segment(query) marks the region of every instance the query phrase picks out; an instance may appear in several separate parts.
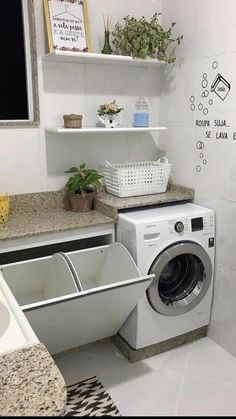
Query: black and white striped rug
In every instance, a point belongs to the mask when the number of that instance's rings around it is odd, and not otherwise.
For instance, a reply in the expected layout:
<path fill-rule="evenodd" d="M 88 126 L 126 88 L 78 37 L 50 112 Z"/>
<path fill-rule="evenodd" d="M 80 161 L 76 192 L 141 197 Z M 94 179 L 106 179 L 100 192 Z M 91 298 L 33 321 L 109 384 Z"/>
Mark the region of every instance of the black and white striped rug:
<path fill-rule="evenodd" d="M 63 416 L 121 416 L 120 412 L 109 395 L 105 390 L 103 386 L 96 376 L 94 376 L 83 380 L 73 385 L 67 386 L 67 405 Z"/>

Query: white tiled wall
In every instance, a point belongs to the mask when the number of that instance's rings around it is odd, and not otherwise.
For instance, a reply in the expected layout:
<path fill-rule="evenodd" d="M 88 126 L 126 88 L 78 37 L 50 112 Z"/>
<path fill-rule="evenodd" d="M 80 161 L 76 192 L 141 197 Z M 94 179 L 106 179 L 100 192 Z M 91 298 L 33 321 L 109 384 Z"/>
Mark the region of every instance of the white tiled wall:
<path fill-rule="evenodd" d="M 135 100 L 140 95 L 146 96 L 150 104 L 150 124 L 157 124 L 159 116 L 159 83 L 160 75 L 158 69 L 142 69 L 117 66 L 91 65 L 83 65 L 63 63 L 42 62 L 42 57 L 45 52 L 45 39 L 42 0 L 34 0 L 35 5 L 39 82 L 39 87 L 41 122 L 39 129 L 0 129 L 0 193 L 7 192 L 11 194 L 53 190 L 57 190 L 64 186 L 67 177 L 64 173 L 65 169 L 83 162 L 98 167 L 106 159 L 115 162 L 131 160 L 154 159 L 158 156 L 158 133 L 137 136 L 124 134 L 102 135 L 67 136 L 45 135 L 45 126 L 54 126 L 63 125 L 62 114 L 79 113 L 84 115 L 83 126 L 96 125 L 96 111 L 100 103 L 116 99 L 120 106 L 124 107 L 123 115 L 124 119 L 123 126 L 127 124 L 132 125 L 132 119 Z M 162 12 L 162 0 L 135 1 L 131 0 L 112 1 L 108 0 L 88 0 L 89 17 L 93 52 L 100 52 L 103 42 L 103 14 L 111 13 L 113 25 L 128 14 L 139 17 L 143 15 L 151 17 L 155 11 Z"/>
<path fill-rule="evenodd" d="M 164 74 L 162 82 L 162 93 L 160 111 L 160 123 L 171 127 L 160 135 L 160 153 L 168 155 L 173 164 L 172 181 L 194 187 L 196 191 L 196 203 L 214 209 L 216 214 L 216 263 L 215 286 L 211 322 L 208 335 L 236 356 L 236 259 L 235 255 L 236 241 L 236 140 L 233 140 L 233 134 L 236 130 L 236 92 L 235 88 L 236 48 L 235 38 L 236 0 L 163 0 L 163 25 L 176 21 L 175 31 L 176 35 L 183 34 L 184 38 L 182 43 L 176 50 L 177 61 L 173 68 L 168 70 L 169 75 Z M 209 88 L 219 72 L 230 84 L 230 91 L 223 101 Z M 215 127 L 215 119 L 225 120 L 229 127 L 223 128 Z M 210 127 L 196 127 L 196 120 L 209 120 Z M 219 138 L 220 132 L 227 133 L 228 139 Z M 204 148 L 198 150 L 197 145 L 198 140 L 204 144 Z M 208 97 L 201 97 L 204 90 L 208 90 Z M 206 138 L 206 131 L 211 131 L 211 138 Z M 190 110 L 191 102 L 195 105 L 195 110 Z M 207 81 L 207 86 L 202 85 L 204 77 Z M 217 62 L 217 68 L 212 67 L 213 62 Z M 202 114 L 206 107 L 208 115 Z M 209 104 L 210 98 L 214 103 Z"/>

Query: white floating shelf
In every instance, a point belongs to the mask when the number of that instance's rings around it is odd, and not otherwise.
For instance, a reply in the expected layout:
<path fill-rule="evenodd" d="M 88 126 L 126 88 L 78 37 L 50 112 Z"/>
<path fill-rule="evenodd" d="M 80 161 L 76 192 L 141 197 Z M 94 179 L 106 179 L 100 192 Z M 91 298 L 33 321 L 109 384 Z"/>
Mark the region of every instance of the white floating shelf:
<path fill-rule="evenodd" d="M 130 132 L 139 133 L 143 132 L 160 131 L 168 129 L 165 127 L 125 127 L 109 128 L 105 128 L 93 127 L 91 128 L 77 128 L 79 129 L 71 128 L 46 128 L 46 132 L 47 132 L 55 134 L 78 134 L 91 133 L 95 134 L 102 133 L 128 133 Z"/>
<path fill-rule="evenodd" d="M 56 52 L 46 54 L 43 58 L 46 61 L 69 62 L 85 64 L 105 64 L 112 65 L 112 64 L 133 66 L 142 67 L 161 66 L 166 65 L 166 62 L 155 59 L 147 58 L 149 59 L 141 59 L 135 58 L 135 59 L 130 56 L 114 55 L 101 54 L 95 53 L 72 52 L 64 51 L 54 51 Z"/>

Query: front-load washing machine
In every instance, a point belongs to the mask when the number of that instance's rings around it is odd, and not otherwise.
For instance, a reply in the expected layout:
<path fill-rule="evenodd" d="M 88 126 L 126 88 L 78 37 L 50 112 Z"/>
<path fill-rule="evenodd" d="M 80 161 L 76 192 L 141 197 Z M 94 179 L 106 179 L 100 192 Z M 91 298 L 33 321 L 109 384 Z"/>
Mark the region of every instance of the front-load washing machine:
<path fill-rule="evenodd" d="M 127 211 L 119 214 L 117 226 L 117 241 L 126 246 L 136 262 L 141 274 L 154 273 L 155 277 L 145 294 L 141 298 L 137 305 L 118 333 L 135 349 L 141 348 L 179 336 L 209 324 L 211 308 L 213 287 L 215 232 L 214 214 L 212 210 L 190 203 L 185 203 L 158 207 L 150 209 Z"/>

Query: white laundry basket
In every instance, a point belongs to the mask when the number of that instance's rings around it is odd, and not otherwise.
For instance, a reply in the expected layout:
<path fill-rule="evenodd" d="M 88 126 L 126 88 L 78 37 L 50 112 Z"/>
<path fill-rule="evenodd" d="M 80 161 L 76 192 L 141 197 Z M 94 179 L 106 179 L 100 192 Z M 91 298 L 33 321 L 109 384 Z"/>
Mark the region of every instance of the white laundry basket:
<path fill-rule="evenodd" d="M 104 165 L 104 178 L 107 192 L 119 197 L 126 197 L 160 193 L 166 192 L 171 168 L 171 165 L 166 157 L 163 157 L 156 161 L 147 161 L 111 164 L 106 161 Z"/>

